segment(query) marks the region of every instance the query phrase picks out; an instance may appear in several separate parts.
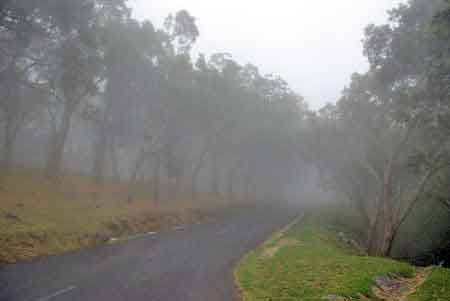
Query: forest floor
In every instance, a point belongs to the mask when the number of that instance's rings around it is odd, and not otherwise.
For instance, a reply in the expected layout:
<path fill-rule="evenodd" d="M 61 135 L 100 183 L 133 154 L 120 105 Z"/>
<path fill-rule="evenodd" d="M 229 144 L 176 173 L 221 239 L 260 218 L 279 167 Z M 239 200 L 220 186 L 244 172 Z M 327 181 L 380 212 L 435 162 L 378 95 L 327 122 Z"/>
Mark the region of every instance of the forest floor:
<path fill-rule="evenodd" d="M 355 243 L 336 227 L 325 224 L 315 218 L 308 217 L 299 222 L 294 224 L 288 229 L 275 235 L 262 245 L 249 253 L 242 259 L 235 269 L 235 277 L 241 290 L 242 299 L 246 301 L 265 300 L 407 300 L 413 301 L 432 300 L 450 300 L 450 270 L 436 267 L 424 268 L 416 268 L 406 263 L 383 258 L 365 256 Z"/>
<path fill-rule="evenodd" d="M 40 171 L 23 170 L 7 175 L 0 175 L 0 263 L 12 263 L 37 257 L 65 252 L 93 246 L 107 241 L 114 237 L 122 237 L 195 222 L 225 214 L 232 208 L 228 202 L 204 196 L 204 200 L 164 200 L 157 207 L 150 197 L 149 188 L 137 186 L 131 187 L 124 184 L 113 184 L 95 185 L 93 179 L 79 176 L 62 176 L 57 182 L 49 180 Z"/>

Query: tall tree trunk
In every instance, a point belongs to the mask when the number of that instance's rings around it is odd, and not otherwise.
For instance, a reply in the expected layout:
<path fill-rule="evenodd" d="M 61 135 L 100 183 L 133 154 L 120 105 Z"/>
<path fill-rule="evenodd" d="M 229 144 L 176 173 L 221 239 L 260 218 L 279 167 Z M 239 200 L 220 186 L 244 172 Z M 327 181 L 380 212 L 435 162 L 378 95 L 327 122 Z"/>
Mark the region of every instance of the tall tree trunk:
<path fill-rule="evenodd" d="M 99 134 L 98 140 L 95 147 L 95 152 L 93 166 L 93 177 L 94 177 L 97 184 L 102 184 L 104 180 L 104 170 L 106 159 L 107 141 L 108 139 L 107 135 L 105 131 L 101 130 Z"/>
<path fill-rule="evenodd" d="M 386 255 L 391 255 L 394 243 L 400 229 L 400 228 L 410 215 L 415 207 L 420 198 L 420 196 L 423 192 L 428 182 L 436 172 L 440 170 L 439 166 L 438 168 L 431 168 L 424 174 L 422 178 L 418 184 L 416 189 L 412 195 L 410 199 L 406 208 L 403 213 L 399 214 L 399 218 L 395 217 L 395 224 L 393 223 L 393 227 L 392 233 L 389 238 L 389 244 L 386 250 Z"/>
<path fill-rule="evenodd" d="M 246 162 L 246 168 L 245 172 L 243 176 L 244 194 L 245 201 L 246 200 L 250 200 L 251 196 L 251 192 L 253 184 L 253 175 L 255 171 L 254 168 L 254 163 L 251 159 L 247 159 Z"/>
<path fill-rule="evenodd" d="M 370 226 L 368 231 L 367 242 L 367 252 L 368 254 L 373 256 L 377 255 L 377 241 L 378 237 L 377 232 L 379 225 L 380 217 L 382 209 L 381 207 L 381 203 L 378 199 L 377 207 L 377 211 L 374 219 L 370 221 Z"/>
<path fill-rule="evenodd" d="M 230 200 L 234 199 L 233 182 L 235 174 L 236 166 L 234 166 L 228 171 L 227 180 L 227 198 Z"/>
<path fill-rule="evenodd" d="M 197 180 L 200 172 L 203 167 L 204 163 L 205 162 L 207 157 L 210 152 L 211 147 L 213 147 L 218 138 L 224 134 L 227 127 L 227 125 L 224 125 L 223 127 L 218 130 L 212 132 L 207 136 L 205 145 L 202 150 L 196 166 L 193 169 L 192 175 L 191 178 L 191 195 L 193 199 L 195 199 L 197 191 Z"/>
<path fill-rule="evenodd" d="M 370 233 L 371 219 L 369 215 L 365 206 L 364 201 L 365 198 L 360 197 L 358 198 L 354 198 L 354 201 L 352 201 L 352 198 L 349 198 L 350 201 L 354 203 L 359 215 L 363 220 L 361 227 L 362 231 L 364 229 L 368 229 L 365 239 L 366 239 L 366 243 L 370 240 L 369 235 L 370 237 Z"/>
<path fill-rule="evenodd" d="M 158 206 L 160 201 L 159 188 L 160 183 L 159 178 L 159 173 L 161 162 L 160 154 L 158 151 L 155 155 L 154 160 L 155 160 L 153 172 L 153 200 L 156 206 Z"/>
<path fill-rule="evenodd" d="M 47 174 L 50 178 L 54 178 L 58 177 L 61 171 L 61 167 L 65 145 L 67 138 L 68 133 L 70 129 L 72 116 L 75 109 L 75 105 L 69 103 L 65 106 L 62 118 L 62 122 L 60 127 L 58 131 L 54 133 L 53 137 L 51 138 L 50 145 L 50 149 L 48 155 L 47 166 L 46 170 Z"/>
<path fill-rule="evenodd" d="M 13 162 L 13 150 L 16 138 L 17 131 L 15 127 L 14 126 L 13 117 L 8 116 L 5 127 L 4 142 L 3 164 L 3 168 L 7 171 L 11 169 Z"/>
<path fill-rule="evenodd" d="M 213 195 L 218 197 L 219 195 L 219 186 L 218 173 L 217 158 L 215 154 L 212 154 L 211 159 L 211 172 L 210 179 L 211 191 L 213 194 Z"/>
<path fill-rule="evenodd" d="M 201 169 L 201 165 L 200 164 L 195 167 L 191 176 L 191 196 L 194 200 L 196 198 L 197 194 L 197 181 L 199 173 Z"/>
<path fill-rule="evenodd" d="M 97 183 L 101 184 L 104 180 L 105 174 L 105 169 L 107 153 L 108 143 L 114 143 L 114 138 L 111 132 L 109 121 L 111 117 L 114 102 L 113 101 L 114 98 L 107 93 L 106 98 L 106 104 L 105 109 L 102 115 L 98 125 L 98 132 L 97 139 L 94 150 L 95 152 L 94 156 L 93 175 Z M 111 87 L 108 85 L 108 91 L 111 92 L 109 88 Z"/>
<path fill-rule="evenodd" d="M 200 172 L 203 167 L 205 160 L 204 160 L 206 156 L 207 152 L 208 151 L 204 151 L 201 155 L 199 160 L 193 170 L 191 177 L 191 196 L 194 200 L 196 198 L 197 190 L 197 182 Z"/>
<path fill-rule="evenodd" d="M 130 185 L 134 184 L 136 183 L 138 174 L 145 160 L 145 151 L 143 148 L 139 153 L 135 162 L 135 165 L 130 175 Z"/>
<path fill-rule="evenodd" d="M 371 256 L 375 256 L 377 255 L 377 251 L 376 246 L 377 237 L 378 217 L 377 217 L 373 223 L 372 222 L 368 231 L 367 238 L 367 254 Z"/>
<path fill-rule="evenodd" d="M 183 173 L 181 173 L 175 177 L 175 186 L 174 190 L 175 198 L 179 198 L 181 196 L 182 198 L 182 194 L 184 190 L 184 182 Z"/>
<path fill-rule="evenodd" d="M 248 170 L 245 176 L 244 183 L 244 194 L 245 200 L 250 200 L 251 181 L 251 176 L 249 171 Z"/>
<path fill-rule="evenodd" d="M 383 185 L 382 205 L 383 207 L 383 223 L 381 247 L 380 251 L 382 256 L 389 256 L 389 250 L 391 250 L 394 236 L 394 210 L 392 202 L 392 161 L 387 162 L 384 174 Z"/>
<path fill-rule="evenodd" d="M 356 208 L 363 219 L 362 229 L 367 229 L 365 240 L 365 244 L 368 255 L 376 255 L 376 241 L 377 237 L 376 237 L 378 225 L 380 214 L 382 210 L 381 205 L 381 201 L 380 203 L 377 196 L 375 203 L 376 205 L 375 211 L 375 215 L 371 218 L 364 205 L 364 199 L 360 199 L 356 201 Z"/>
<path fill-rule="evenodd" d="M 113 175 L 115 181 L 120 181 L 121 177 L 120 178 L 120 173 L 118 164 L 118 160 L 116 150 L 115 138 L 116 137 L 112 136 L 109 142 L 109 151 L 112 169 Z"/>
<path fill-rule="evenodd" d="M 20 103 L 21 99 L 19 90 L 20 88 L 16 80 L 18 80 L 17 75 L 18 76 L 15 68 L 16 64 L 16 58 L 14 58 L 13 63 L 10 65 L 9 70 L 10 81 L 6 83 L 9 87 L 7 87 L 9 90 L 6 106 L 5 108 L 6 120 L 4 138 L 4 151 L 2 161 L 4 170 L 8 170 L 12 167 L 13 161 L 13 151 L 16 138 L 19 127 Z"/>

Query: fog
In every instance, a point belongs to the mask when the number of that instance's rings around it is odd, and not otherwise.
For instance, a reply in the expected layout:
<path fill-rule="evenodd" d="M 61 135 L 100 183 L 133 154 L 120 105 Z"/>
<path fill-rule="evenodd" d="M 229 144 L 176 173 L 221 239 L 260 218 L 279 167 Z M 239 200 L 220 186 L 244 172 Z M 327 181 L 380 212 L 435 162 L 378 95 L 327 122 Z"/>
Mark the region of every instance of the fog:
<path fill-rule="evenodd" d="M 45 1 L 7 0 L 0 5 L 0 131 L 2 178 L 9 188 L 0 191 L 13 209 L 23 208 L 21 191 L 28 191 L 22 185 L 50 187 L 47 192 L 53 197 L 73 174 L 82 179 L 84 189 L 63 194 L 63 201 L 74 195 L 98 209 L 108 202 L 98 204 L 98 191 L 122 188 L 116 197 L 127 207 L 139 198 L 152 213 L 163 205 L 221 201 L 230 206 L 270 204 L 281 207 L 287 203 L 330 210 L 338 222 L 352 231 L 368 254 L 403 258 L 435 264 L 442 259 L 448 264 L 448 246 L 450 211 L 450 106 L 449 3 L 440 0 L 380 1 L 193 1 L 53 0 Z M 32 202 L 39 193 L 33 191 L 24 197 Z"/>
<path fill-rule="evenodd" d="M 363 55 L 362 43 L 364 27 L 368 24 L 373 23 L 378 24 L 385 23 L 388 18 L 386 11 L 402 1 L 398 0 L 375 0 L 313 1 L 305 0 L 293 1 L 289 0 L 273 1 L 241 1 L 237 0 L 221 1 L 195 0 L 173 0 L 161 1 L 133 0 L 129 3 L 134 9 L 133 14 L 140 20 L 149 19 L 159 26 L 169 13 L 183 9 L 190 11 L 196 18 L 201 34 L 194 51 L 208 54 L 219 52 L 230 52 L 237 61 L 243 64 L 250 62 L 259 66 L 264 73 L 276 73 L 285 78 L 292 87 L 304 96 L 312 108 L 317 109 L 329 102 L 335 102 L 339 97 L 343 87 L 349 83 L 350 74 L 367 71 L 369 65 Z"/>

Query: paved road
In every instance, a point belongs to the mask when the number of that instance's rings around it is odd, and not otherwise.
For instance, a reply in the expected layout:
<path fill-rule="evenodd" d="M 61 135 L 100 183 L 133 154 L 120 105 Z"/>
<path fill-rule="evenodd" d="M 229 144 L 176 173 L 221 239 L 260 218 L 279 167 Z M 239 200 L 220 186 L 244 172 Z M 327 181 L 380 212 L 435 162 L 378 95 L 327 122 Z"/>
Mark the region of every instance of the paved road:
<path fill-rule="evenodd" d="M 232 268 L 242 255 L 262 242 L 270 233 L 286 224 L 295 216 L 295 212 L 264 209 L 214 222 L 187 226 L 182 229 L 173 229 L 132 239 L 125 242 L 101 246 L 94 249 L 50 257 L 33 262 L 0 267 L 0 301 L 42 301 L 55 300 L 59 301 L 78 300 L 113 301 L 117 300 L 148 301 L 223 301 L 236 300 L 237 296 L 232 274 Z"/>

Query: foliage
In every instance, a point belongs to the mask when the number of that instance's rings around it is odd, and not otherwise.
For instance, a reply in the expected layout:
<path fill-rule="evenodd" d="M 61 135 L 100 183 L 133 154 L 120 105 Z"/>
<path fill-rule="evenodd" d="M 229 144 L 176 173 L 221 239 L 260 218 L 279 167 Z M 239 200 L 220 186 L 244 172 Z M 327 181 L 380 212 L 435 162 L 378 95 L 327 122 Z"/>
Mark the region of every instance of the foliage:
<path fill-rule="evenodd" d="M 211 174 L 211 190 L 216 194 L 223 193 L 226 185 L 230 198 L 236 190 L 248 196 L 263 174 L 268 178 L 280 178 L 261 172 L 271 159 L 286 163 L 296 156 L 293 150 L 278 152 L 282 148 L 297 144 L 295 140 L 300 123 L 307 109 L 302 98 L 289 88 L 285 81 L 273 75 L 263 75 L 252 65 L 240 66 L 229 54 L 218 53 L 206 58 L 200 55 L 196 61 L 190 51 L 200 35 L 195 18 L 185 10 L 169 15 L 161 29 L 155 28 L 149 20 L 140 22 L 132 18 L 125 0 L 9 1 L 2 2 L 0 19 L 1 49 L 0 60 L 2 71 L 0 78 L 1 106 L 1 124 L 4 128 L 3 143 L 3 160 L 5 169 L 15 165 L 32 165 L 16 155 L 27 147 L 16 147 L 19 141 L 31 136 L 41 145 L 47 157 L 45 163 L 48 175 L 55 179 L 67 168 L 65 161 L 77 156 L 71 149 L 91 149 L 80 172 L 91 172 L 99 184 L 109 177 L 125 179 L 132 183 L 139 181 L 152 182 L 154 190 L 154 199 L 158 200 L 160 182 L 176 181 L 176 190 L 197 190 L 197 178 L 207 172 Z M 27 89 L 42 96 L 42 100 L 27 96 L 26 102 L 20 96 Z M 270 187 L 264 186 L 271 191 L 282 191 L 280 180 Z M 219 171 L 218 165 L 230 168 L 224 172 Z M 37 165 L 43 166 L 41 158 Z M 239 182 L 238 177 L 247 179 Z"/>
<path fill-rule="evenodd" d="M 157 28 L 148 20 L 140 22 L 134 19 L 124 0 L 7 0 L 0 3 L 0 120 L 3 169 L 9 169 L 15 165 L 46 167 L 48 176 L 55 181 L 65 171 L 91 173 L 99 184 L 109 179 L 151 184 L 155 203 L 160 201 L 161 187 L 170 185 L 175 195 L 190 193 L 194 197 L 198 189 L 218 196 L 234 199 L 288 198 L 301 180 L 297 174 L 316 168 L 325 187 L 336 192 L 338 199 L 347 199 L 358 213 L 367 249 L 373 254 L 392 255 L 397 238 L 413 212 L 428 202 L 436 202 L 449 207 L 450 166 L 449 43 L 449 3 L 438 0 L 411 0 L 390 10 L 388 24 L 366 26 L 363 48 L 371 69 L 363 74 L 355 74 L 335 105 L 330 104 L 316 112 L 311 112 L 302 97 L 290 88 L 286 81 L 276 75 L 262 74 L 255 65 L 237 63 L 228 52 L 194 56 L 191 51 L 200 36 L 195 17 L 185 10 L 169 15 L 161 28 Z"/>
<path fill-rule="evenodd" d="M 440 1 L 412 0 L 389 11 L 390 23 L 381 25 L 370 25 L 365 29 L 364 51 L 371 68 L 366 74 L 353 74 L 350 84 L 343 92 L 337 104 L 325 107 L 312 119 L 310 127 L 310 150 L 326 184 L 355 207 L 364 221 L 361 227 L 367 229 L 364 239 L 369 252 L 386 256 L 392 255 L 393 247 L 401 228 L 419 205 L 430 201 L 445 204 L 449 198 L 447 173 L 450 169 L 450 133 L 448 125 L 449 116 L 448 71 L 447 63 L 449 56 L 447 44 L 449 40 L 444 30 L 446 19 L 446 5 Z"/>

